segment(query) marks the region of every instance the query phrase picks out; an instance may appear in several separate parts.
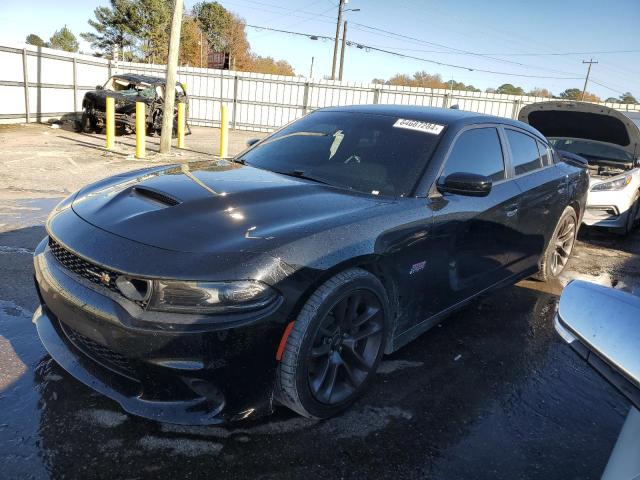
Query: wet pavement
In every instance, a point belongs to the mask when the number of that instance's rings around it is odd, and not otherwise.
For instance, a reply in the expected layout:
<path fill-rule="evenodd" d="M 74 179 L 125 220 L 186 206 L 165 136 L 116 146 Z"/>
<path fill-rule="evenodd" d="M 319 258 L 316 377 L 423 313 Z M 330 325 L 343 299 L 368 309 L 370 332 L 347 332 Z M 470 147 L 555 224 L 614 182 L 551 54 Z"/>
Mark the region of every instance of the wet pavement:
<path fill-rule="evenodd" d="M 30 318 L 38 302 L 32 283 L 31 253 L 44 234 L 43 221 L 56 199 L 15 201 L 0 223 L 0 398 L 0 478 L 354 478 L 590 479 L 600 477 L 628 409 L 628 402 L 574 354 L 554 332 L 552 322 L 562 284 L 573 278 L 583 278 L 632 291 L 640 285 L 640 231 L 626 239 L 596 232 L 584 232 L 562 281 L 550 284 L 528 281 L 485 295 L 393 355 L 385 358 L 374 386 L 357 404 L 340 416 L 320 423 L 304 419 L 280 407 L 272 417 L 227 427 L 187 427 L 151 422 L 125 414 L 116 404 L 86 388 L 57 367 L 41 347 Z"/>

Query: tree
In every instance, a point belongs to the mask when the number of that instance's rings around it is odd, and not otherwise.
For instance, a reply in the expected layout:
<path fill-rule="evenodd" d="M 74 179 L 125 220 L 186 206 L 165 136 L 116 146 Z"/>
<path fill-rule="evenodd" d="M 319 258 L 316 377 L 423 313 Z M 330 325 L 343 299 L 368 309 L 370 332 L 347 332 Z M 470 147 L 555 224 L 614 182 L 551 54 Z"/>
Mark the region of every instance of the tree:
<path fill-rule="evenodd" d="M 514 85 L 510 84 L 507 83 L 500 86 L 496 89 L 496 93 L 500 94 L 515 95 L 523 95 L 525 94 L 524 90 L 520 87 L 515 87 Z"/>
<path fill-rule="evenodd" d="M 619 103 L 619 99 L 614 97 L 609 97 L 604 101 L 607 103 Z"/>
<path fill-rule="evenodd" d="M 133 9 L 133 13 L 130 19 L 130 28 L 133 35 L 138 41 L 138 51 L 143 60 L 155 63 L 164 63 L 167 59 L 169 39 L 169 33 L 173 8 L 173 0 L 133 0 L 132 5 Z"/>
<path fill-rule="evenodd" d="M 404 74 L 396 74 L 387 81 L 377 78 L 372 80 L 372 83 L 380 83 L 390 85 L 440 89 L 447 89 L 473 91 L 480 91 L 480 90 L 471 85 L 466 85 L 462 82 L 457 82 L 452 79 L 444 83 L 440 74 L 431 74 L 425 71 L 418 71 L 411 76 Z"/>
<path fill-rule="evenodd" d="M 192 11 L 200 23 L 202 29 L 213 51 L 220 52 L 228 52 L 229 43 L 227 33 L 232 21 L 231 15 L 221 4 L 215 2 L 200 2 L 195 4 Z"/>
<path fill-rule="evenodd" d="M 552 98 L 552 94 L 548 89 L 544 88 L 534 87 L 527 95 L 531 96 L 548 98 Z"/>
<path fill-rule="evenodd" d="M 133 50 L 135 43 L 135 36 L 130 26 L 133 20 L 136 16 L 136 12 L 134 0 L 110 0 L 111 7 L 98 7 L 94 10 L 95 20 L 90 19 L 88 23 L 95 31 L 95 33 L 91 32 L 83 33 L 80 36 L 91 44 L 92 48 L 96 49 L 103 54 L 113 56 L 116 51 L 121 51 L 123 60 L 132 60 L 134 55 Z M 129 52 L 125 52 L 128 47 Z"/>
<path fill-rule="evenodd" d="M 620 103 L 629 104 L 637 104 L 638 102 L 635 97 L 630 93 L 632 92 L 626 92 L 619 96 L 620 100 L 619 99 Z"/>
<path fill-rule="evenodd" d="M 55 32 L 50 39 L 50 47 L 54 49 L 63 50 L 69 52 L 78 52 L 79 46 L 77 39 L 73 33 L 65 25 L 63 28 Z"/>
<path fill-rule="evenodd" d="M 45 42 L 42 38 L 35 34 L 29 34 L 26 38 L 26 43 L 32 45 L 39 47 L 47 47 L 49 46 L 47 42 Z"/>
<path fill-rule="evenodd" d="M 578 88 L 569 88 L 559 94 L 559 98 L 570 100 L 579 100 L 577 101 L 583 100 L 589 102 L 599 102 L 600 98 L 596 95 L 590 92 L 585 92 L 583 99 L 582 91 Z"/>
<path fill-rule="evenodd" d="M 201 67 L 206 67 L 209 51 L 208 44 L 198 21 L 194 16 L 184 16 L 181 32 L 180 64 Z"/>
<path fill-rule="evenodd" d="M 586 91 L 584 95 L 581 99 L 582 101 L 591 102 L 599 102 L 602 100 L 598 96 L 590 92 Z"/>
<path fill-rule="evenodd" d="M 580 100 L 582 95 L 582 93 L 580 89 L 576 88 L 569 88 L 559 94 L 559 97 L 564 99 L 575 100 Z"/>
<path fill-rule="evenodd" d="M 292 66 L 284 60 L 277 61 L 270 57 L 264 57 L 254 54 L 250 54 L 251 65 L 249 71 L 268 74 L 292 76 L 295 74 Z"/>

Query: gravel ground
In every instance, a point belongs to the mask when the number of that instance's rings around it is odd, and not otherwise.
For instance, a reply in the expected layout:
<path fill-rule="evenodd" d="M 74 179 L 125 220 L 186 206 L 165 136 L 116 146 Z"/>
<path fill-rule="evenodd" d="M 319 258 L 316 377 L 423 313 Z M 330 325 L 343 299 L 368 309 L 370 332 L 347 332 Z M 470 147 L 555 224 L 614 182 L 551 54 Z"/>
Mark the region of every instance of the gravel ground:
<path fill-rule="evenodd" d="M 30 320 L 38 301 L 32 282 L 31 253 L 44 234 L 43 220 L 59 198 L 93 180 L 150 163 L 185 161 L 213 155 L 217 131 L 197 128 L 187 141 L 191 151 L 176 152 L 170 157 L 151 156 L 145 163 L 131 158 L 132 138 L 120 138 L 117 153 L 105 153 L 101 146 L 104 138 L 41 126 L 0 127 L 2 177 L 0 181 L 0 437 L 0 478 L 136 478 L 159 477 L 192 478 L 352 478 L 599 479 L 628 409 L 628 402 L 578 358 L 554 333 L 552 322 L 562 285 L 576 277 L 627 290 L 640 288 L 640 231 L 624 239 L 594 230 L 583 230 L 574 255 L 560 281 L 547 284 L 528 280 L 480 298 L 401 350 L 384 359 L 374 386 L 351 410 L 322 423 L 303 419 L 282 408 L 269 418 L 224 427 L 187 427 L 151 422 L 126 414 L 114 403 L 84 387 L 61 370 L 43 351 Z M 239 151 L 252 133 L 238 132 L 232 135 L 231 151 Z"/>

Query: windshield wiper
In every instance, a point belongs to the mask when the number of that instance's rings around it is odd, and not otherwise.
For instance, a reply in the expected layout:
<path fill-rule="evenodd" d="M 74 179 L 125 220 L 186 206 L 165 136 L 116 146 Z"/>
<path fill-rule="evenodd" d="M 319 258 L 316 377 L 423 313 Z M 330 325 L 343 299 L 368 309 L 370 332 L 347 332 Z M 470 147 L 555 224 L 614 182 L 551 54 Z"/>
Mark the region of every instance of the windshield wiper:
<path fill-rule="evenodd" d="M 294 170 L 285 172 L 275 171 L 275 173 L 282 175 L 294 177 L 315 182 L 320 184 L 331 185 L 329 182 L 310 176 L 306 175 L 303 170 Z"/>

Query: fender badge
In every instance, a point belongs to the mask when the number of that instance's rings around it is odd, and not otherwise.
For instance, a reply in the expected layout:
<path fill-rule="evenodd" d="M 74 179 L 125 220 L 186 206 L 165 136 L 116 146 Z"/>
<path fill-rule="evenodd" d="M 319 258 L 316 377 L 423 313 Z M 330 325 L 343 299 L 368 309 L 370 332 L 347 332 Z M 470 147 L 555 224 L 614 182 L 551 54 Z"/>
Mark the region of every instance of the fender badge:
<path fill-rule="evenodd" d="M 426 264 L 426 261 L 421 261 L 423 262 L 416 263 L 412 265 L 410 270 L 409 275 L 412 275 L 421 271 L 425 268 Z"/>

